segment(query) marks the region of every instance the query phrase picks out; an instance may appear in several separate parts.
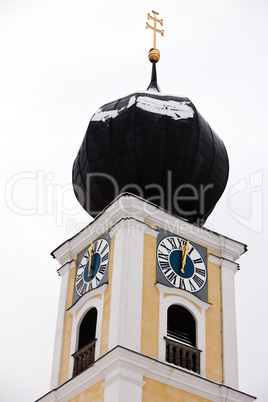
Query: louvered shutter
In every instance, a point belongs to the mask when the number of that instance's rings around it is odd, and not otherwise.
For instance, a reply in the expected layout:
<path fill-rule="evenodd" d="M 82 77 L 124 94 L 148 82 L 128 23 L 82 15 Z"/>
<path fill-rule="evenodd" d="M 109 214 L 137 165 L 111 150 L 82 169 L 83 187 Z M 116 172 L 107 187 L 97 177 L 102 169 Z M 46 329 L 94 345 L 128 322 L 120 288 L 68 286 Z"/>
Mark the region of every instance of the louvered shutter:
<path fill-rule="evenodd" d="M 79 350 L 94 340 L 95 340 L 96 330 L 97 314 L 97 310 L 96 308 L 92 308 L 87 312 L 82 321 L 80 326 L 79 335 L 78 350 Z"/>
<path fill-rule="evenodd" d="M 178 305 L 172 305 L 168 308 L 167 331 L 167 335 L 179 341 L 190 345 L 196 347 L 196 325 L 195 320 L 191 313 L 187 309 L 182 306 Z"/>

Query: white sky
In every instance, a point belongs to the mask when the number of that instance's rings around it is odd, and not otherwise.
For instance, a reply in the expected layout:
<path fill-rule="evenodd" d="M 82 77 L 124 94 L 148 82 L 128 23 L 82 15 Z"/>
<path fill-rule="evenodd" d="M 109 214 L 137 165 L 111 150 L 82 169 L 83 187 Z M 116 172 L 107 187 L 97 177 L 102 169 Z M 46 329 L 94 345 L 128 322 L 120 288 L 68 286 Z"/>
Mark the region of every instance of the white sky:
<path fill-rule="evenodd" d="M 205 226 L 249 245 L 249 250 L 240 260 L 241 269 L 236 276 L 237 329 L 238 337 L 240 390 L 258 396 L 258 401 L 268 401 L 267 374 L 268 348 L 267 246 L 266 185 L 268 118 L 268 58 L 267 54 L 268 32 L 268 0 L 262 0 L 170 0 L 165 2 L 157 0 L 114 1 L 58 0 L 2 0 L 0 7 L 0 62 L 1 154 L 1 182 L 4 194 L 6 187 L 6 201 L 2 197 L 1 266 L 1 317 L 0 400 L 4 402 L 28 402 L 38 398 L 49 391 L 52 358 L 60 282 L 55 269 L 59 267 L 49 253 L 91 221 L 89 216 L 78 207 L 70 187 L 72 164 L 81 143 L 91 116 L 104 104 L 133 92 L 146 89 L 150 81 L 151 67 L 146 55 L 152 46 L 153 32 L 145 29 L 147 13 L 156 10 L 164 21 L 165 37 L 158 36 L 157 45 L 161 52 L 161 59 L 157 67 L 159 85 L 163 92 L 188 97 L 223 140 L 228 151 L 230 162 L 230 174 L 227 189 Z"/>

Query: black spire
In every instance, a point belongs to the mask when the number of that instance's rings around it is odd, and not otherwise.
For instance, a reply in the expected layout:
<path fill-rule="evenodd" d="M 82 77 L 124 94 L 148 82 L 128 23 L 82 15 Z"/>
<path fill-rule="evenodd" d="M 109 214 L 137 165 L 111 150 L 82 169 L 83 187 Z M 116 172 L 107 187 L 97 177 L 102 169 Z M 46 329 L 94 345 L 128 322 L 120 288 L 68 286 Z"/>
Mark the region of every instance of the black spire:
<path fill-rule="evenodd" d="M 148 91 L 152 91 L 161 92 L 161 91 L 158 85 L 157 80 L 156 66 L 156 62 L 154 60 L 152 63 L 152 68 L 151 81 L 147 89 Z"/>

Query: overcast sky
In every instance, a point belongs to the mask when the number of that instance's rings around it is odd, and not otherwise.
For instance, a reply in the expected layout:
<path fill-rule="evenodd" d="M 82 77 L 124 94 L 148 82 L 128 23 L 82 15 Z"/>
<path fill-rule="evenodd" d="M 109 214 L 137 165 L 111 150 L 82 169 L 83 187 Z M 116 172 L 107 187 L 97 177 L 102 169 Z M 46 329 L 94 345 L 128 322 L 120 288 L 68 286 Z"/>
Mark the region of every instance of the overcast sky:
<path fill-rule="evenodd" d="M 1 371 L 0 400 L 4 402 L 29 402 L 49 392 L 53 348 L 60 283 L 56 270 L 59 266 L 49 253 L 90 222 L 90 218 L 77 204 L 71 188 L 71 172 L 73 163 L 91 117 L 100 106 L 136 91 L 146 89 L 150 81 L 151 67 L 146 55 L 152 46 L 152 31 L 145 29 L 147 13 L 156 10 L 164 21 L 165 37 L 157 37 L 157 45 L 162 55 L 157 67 L 159 86 L 164 93 L 187 96 L 226 144 L 230 162 L 230 174 L 226 191 L 207 222 L 206 227 L 247 244 L 249 250 L 239 261 L 241 270 L 236 274 L 236 292 L 240 390 L 258 396 L 258 401 L 268 401 L 267 372 L 268 351 L 267 242 L 267 221 L 265 208 L 267 192 L 268 80 L 268 0 L 262 0 L 173 0 L 97 1 L 75 0 L 2 0 L 0 7 L 0 49 L 1 165 L 2 202 L 1 235 Z"/>

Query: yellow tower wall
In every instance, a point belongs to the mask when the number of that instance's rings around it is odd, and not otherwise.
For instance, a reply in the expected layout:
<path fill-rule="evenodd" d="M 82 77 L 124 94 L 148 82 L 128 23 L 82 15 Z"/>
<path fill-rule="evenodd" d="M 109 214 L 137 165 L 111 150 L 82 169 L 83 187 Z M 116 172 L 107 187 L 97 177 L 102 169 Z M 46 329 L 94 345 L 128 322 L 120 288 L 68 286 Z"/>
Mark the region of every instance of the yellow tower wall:
<path fill-rule="evenodd" d="M 144 252 L 143 275 L 142 311 L 141 343 L 141 353 L 158 359 L 158 342 L 159 320 L 159 294 L 155 286 L 154 277 L 155 279 L 156 259 L 156 238 L 146 234 L 144 236 Z"/>
<path fill-rule="evenodd" d="M 223 365 L 222 356 L 223 352 L 222 347 L 222 317 L 221 294 L 221 268 L 209 261 L 207 265 L 208 273 L 208 300 L 212 305 L 206 312 L 206 377 L 214 381 L 221 383 L 223 382 Z M 213 251 L 208 249 L 208 254 L 217 254 Z"/>
<path fill-rule="evenodd" d="M 142 402 L 165 402 L 169 401 L 176 402 L 211 402 L 210 400 L 206 399 L 179 389 L 163 383 L 144 377 L 143 380 L 145 384 L 142 391 Z"/>
<path fill-rule="evenodd" d="M 108 279 L 109 285 L 104 297 L 104 304 L 103 319 L 102 326 L 101 347 L 101 352 L 100 354 L 101 356 L 108 352 L 108 340 L 109 334 L 110 312 L 111 297 L 112 281 L 113 270 L 114 252 L 114 243 L 115 239 L 114 236 L 111 240 L 111 246 L 110 257 L 109 266 Z"/>
<path fill-rule="evenodd" d="M 64 336 L 63 340 L 62 355 L 61 361 L 60 382 L 59 386 L 68 380 L 68 374 L 70 357 L 72 329 L 73 317 L 67 310 L 65 313 Z M 69 278 L 68 293 L 67 297 L 66 310 L 73 305 L 73 299 L 74 287 L 75 279 L 76 267 L 71 269 Z"/>
<path fill-rule="evenodd" d="M 103 380 L 95 384 L 83 392 L 78 395 L 74 398 L 71 399 L 67 402 L 87 402 L 91 401 L 98 402 L 103 402 L 104 400 L 104 389 L 102 385 L 102 383 L 105 381 Z"/>

